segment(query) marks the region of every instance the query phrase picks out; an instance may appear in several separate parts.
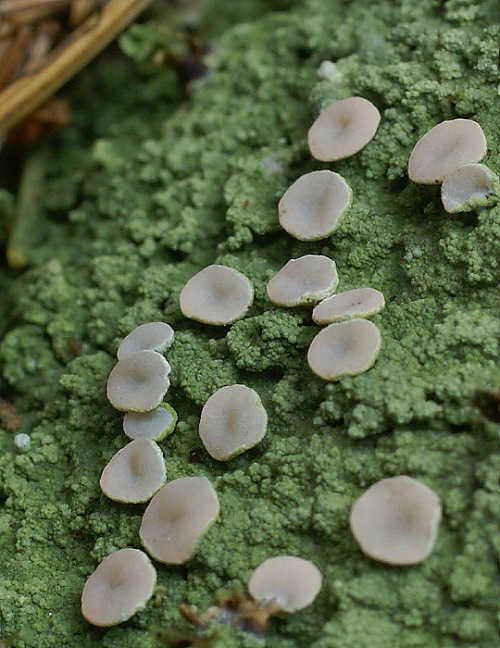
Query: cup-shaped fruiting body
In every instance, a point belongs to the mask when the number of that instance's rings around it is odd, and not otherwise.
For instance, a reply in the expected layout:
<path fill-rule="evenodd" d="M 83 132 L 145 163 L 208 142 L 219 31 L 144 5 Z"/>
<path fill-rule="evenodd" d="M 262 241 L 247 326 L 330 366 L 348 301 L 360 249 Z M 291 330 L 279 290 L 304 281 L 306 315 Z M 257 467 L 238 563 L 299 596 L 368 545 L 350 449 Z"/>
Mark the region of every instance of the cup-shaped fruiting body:
<path fill-rule="evenodd" d="M 170 373 L 170 366 L 163 356 L 157 352 L 144 350 L 133 352 L 117 362 L 110 373 L 107 385 L 107 397 L 113 407 L 121 411 L 145 412 L 156 408 L 161 402 L 169 386 L 168 374 Z"/>
<path fill-rule="evenodd" d="M 288 261 L 267 284 L 267 293 L 270 300 L 274 303 L 281 306 L 293 306 L 314 303 L 331 295 L 335 290 L 338 284 L 338 275 L 335 262 L 327 256 L 321 255 L 306 255 Z"/>
<path fill-rule="evenodd" d="M 469 163 L 461 166 L 451 171 L 445 175 L 441 188 L 441 196 L 443 205 L 445 210 L 450 213 L 455 213 L 464 211 L 468 211 L 473 208 L 472 202 L 490 195 L 495 191 L 495 183 L 498 187 L 498 177 L 492 173 L 490 169 L 484 165 L 475 163 Z"/>
<path fill-rule="evenodd" d="M 173 341 L 174 332 L 171 326 L 164 322 L 156 321 L 139 325 L 124 338 L 118 348 L 117 353 L 117 357 L 119 361 L 131 353 L 142 350 L 148 350 L 162 352 L 169 348 Z"/>
<path fill-rule="evenodd" d="M 303 241 L 313 241 L 322 239 L 332 234 L 337 228 L 341 218 L 349 209 L 352 199 L 352 191 L 343 177 L 334 172 L 325 170 L 311 172 L 301 176 L 286 190 L 278 204 L 279 220 L 281 226 L 292 236 Z"/>
<path fill-rule="evenodd" d="M 377 561 L 400 566 L 418 564 L 427 558 L 432 551 L 435 541 L 439 522 L 441 518 L 441 506 L 439 498 L 434 491 L 418 481 L 408 476 L 397 476 L 379 481 L 366 490 L 352 507 L 349 520 L 352 533 L 364 554 Z"/>
<path fill-rule="evenodd" d="M 416 144 L 410 156 L 408 164 L 408 176 L 413 182 L 423 184 L 436 184 L 442 182 L 446 174 L 464 164 L 477 162 L 483 158 L 486 153 L 487 147 L 486 138 L 480 125 L 474 120 L 459 118 L 441 122 L 424 134 Z"/>
<path fill-rule="evenodd" d="M 202 410 L 199 425 L 199 434 L 202 442 L 211 456 L 219 461 L 226 461 L 259 443 L 266 433 L 267 425 L 267 413 L 261 402 L 259 395 L 252 389 L 244 385 L 235 384 L 218 389 L 206 402 Z"/>
<path fill-rule="evenodd" d="M 161 440 L 165 437 L 173 432 L 177 421 L 177 414 L 173 408 L 167 403 L 162 403 L 156 408 L 148 412 L 129 412 L 123 416 L 123 429 L 126 435 L 132 439 L 147 439 L 155 441 Z"/>
<path fill-rule="evenodd" d="M 169 564 L 182 564 L 191 557 L 201 536 L 215 520 L 219 513 L 219 504 L 217 496 L 209 481 L 203 477 L 184 477 L 169 482 L 155 494 L 144 513 L 139 533 L 142 544 L 151 556 L 161 562 Z"/>
<path fill-rule="evenodd" d="M 274 602 L 280 610 L 291 613 L 303 609 L 312 603 L 321 589 L 322 581 L 322 574 L 312 562 L 298 557 L 286 555 L 267 559 L 257 567 L 251 576 L 247 586 L 252 597 L 263 605 Z"/>
<path fill-rule="evenodd" d="M 240 318 L 246 313 L 253 301 L 253 288 L 247 277 L 232 268 L 221 265 L 209 265 L 189 279 L 181 291 L 179 302 L 181 311 L 185 316 L 200 322 L 215 325 L 227 325 Z"/>
<path fill-rule="evenodd" d="M 107 497 L 116 501 L 127 503 L 136 503 L 148 501 L 153 495 L 165 483 L 166 473 L 162 451 L 155 442 L 145 439 L 138 439 L 129 443 L 115 454 L 105 467 L 101 475 L 100 482 L 101 489 Z"/>
<path fill-rule="evenodd" d="M 317 375 L 325 380 L 336 380 L 345 375 L 356 375 L 369 369 L 375 361 L 381 346 L 381 336 L 377 327 L 370 321 L 363 319 L 353 319 L 348 321 L 331 324 L 319 332 L 312 341 L 308 350 L 307 359 L 311 370 Z"/>
<path fill-rule="evenodd" d="M 333 295 L 322 301 L 313 309 L 312 316 L 313 321 L 319 324 L 327 324 L 360 317 L 368 317 L 381 311 L 385 305 L 385 301 L 383 293 L 375 289 L 366 287 L 346 291 Z"/>
<path fill-rule="evenodd" d="M 106 627 L 113 626 L 128 620 L 138 611 L 143 608 L 152 595 L 156 582 L 156 572 L 149 558 L 142 550 L 127 548 L 114 552 L 103 559 L 94 572 L 85 583 L 81 599 L 81 607 L 82 613 L 86 620 L 95 626 Z"/>
<path fill-rule="evenodd" d="M 308 143 L 311 154 L 315 159 L 322 161 L 335 161 L 349 157 L 361 150 L 374 136 L 379 125 L 381 116 L 377 108 L 368 100 L 362 97 L 355 96 L 335 101 L 325 108 L 319 115 L 309 130 L 308 135 Z"/>

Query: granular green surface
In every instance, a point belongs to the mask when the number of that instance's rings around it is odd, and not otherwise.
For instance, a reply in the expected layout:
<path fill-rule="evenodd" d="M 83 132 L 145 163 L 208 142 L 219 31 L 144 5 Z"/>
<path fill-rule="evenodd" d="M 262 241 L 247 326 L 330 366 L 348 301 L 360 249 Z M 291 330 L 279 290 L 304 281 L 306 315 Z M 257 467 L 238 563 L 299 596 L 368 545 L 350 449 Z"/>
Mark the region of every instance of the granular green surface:
<path fill-rule="evenodd" d="M 2 306 L 10 312 L 0 350 L 2 393 L 17 405 L 32 445 L 25 455 L 15 450 L 13 433 L 0 429 L 0 638 L 26 634 L 13 645 L 43 648 L 153 648 L 158 645 L 148 627 L 190 629 L 177 610 L 181 603 L 209 608 L 216 590 L 244 586 L 253 569 L 267 557 L 287 553 L 311 559 L 325 575 L 321 593 L 309 609 L 272 620 L 263 640 L 220 626 L 214 648 L 490 648 L 498 646 L 499 471 L 498 428 L 471 404 L 475 390 L 496 390 L 499 385 L 500 211 L 497 194 L 486 199 L 473 211 L 450 216 L 442 208 L 438 188 L 411 184 L 405 172 L 410 151 L 421 135 L 441 120 L 462 117 L 478 121 L 489 142 L 484 164 L 499 174 L 498 7 L 496 0 L 309 0 L 230 28 L 220 39 L 210 74 L 198 86 L 189 102 L 179 106 L 169 75 L 133 84 L 126 71 L 103 69 L 88 94 L 97 98 L 60 139 L 51 166 L 31 269 L 15 278 L 3 274 Z M 80 615 L 79 599 L 84 582 L 100 560 L 114 549 L 140 546 L 137 534 L 144 506 L 116 504 L 103 496 L 97 483 L 104 464 L 126 442 L 119 415 L 105 399 L 105 385 L 120 339 L 138 324 L 153 320 L 167 320 L 177 333 L 167 357 L 173 368 L 167 399 L 180 415 L 176 431 L 162 442 L 169 479 L 190 475 L 208 476 L 220 497 L 221 515 L 201 541 L 194 557 L 182 567 L 158 566 L 158 589 L 153 601 L 127 623 L 108 630 L 93 628 Z M 311 321 L 310 308 L 282 309 L 269 303 L 265 283 L 289 258 L 308 253 L 326 254 L 337 262 L 340 291 L 367 285 L 384 291 L 387 307 L 373 319 L 384 337 L 380 356 L 370 371 L 329 384 L 311 374 L 305 359 L 308 343 L 320 328 Z M 361 554 L 347 527 L 350 506 L 376 480 L 405 473 L 433 488 L 443 501 L 443 518 L 434 552 L 422 565 L 400 568 L 375 563 Z M 269 414 L 269 429 L 262 444 L 226 463 L 215 462 L 200 447 L 197 426 L 202 405 L 217 388 L 237 381 L 257 390 Z M 279 229 L 276 204 L 287 187 L 302 174 L 322 167 L 340 172 L 354 190 L 353 206 L 330 239 L 302 244 Z M 248 275 L 255 288 L 255 302 L 244 318 L 227 327 L 212 327 L 187 320 L 179 312 L 178 295 L 187 279 L 208 263 L 224 263 Z M 308 152 L 305 134 L 320 109 L 333 100 L 353 95 L 367 97 L 383 115 L 376 137 L 354 157 L 332 164 L 317 163 Z M 218 4 L 210 1 L 211 16 L 217 16 Z"/>

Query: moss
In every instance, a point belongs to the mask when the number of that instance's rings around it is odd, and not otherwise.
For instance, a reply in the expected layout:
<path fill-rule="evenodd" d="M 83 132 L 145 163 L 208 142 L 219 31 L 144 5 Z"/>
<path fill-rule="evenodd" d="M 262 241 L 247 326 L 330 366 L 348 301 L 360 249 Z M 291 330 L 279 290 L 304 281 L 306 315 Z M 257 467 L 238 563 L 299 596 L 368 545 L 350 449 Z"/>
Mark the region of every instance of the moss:
<path fill-rule="evenodd" d="M 32 269 L 16 278 L 5 272 L 12 309 L 0 347 L 2 382 L 20 412 L 32 443 L 28 455 L 16 452 L 12 433 L 0 429 L 0 543 L 3 569 L 0 602 L 0 627 L 6 638 L 29 629 L 39 648 L 86 646 L 153 648 L 157 643 L 148 627 L 189 629 L 177 611 L 181 603 L 210 607 L 216 590 L 242 586 L 258 563 L 271 555 L 289 553 L 311 558 L 324 574 L 324 587 L 313 606 L 292 616 L 273 619 L 265 635 L 268 648 L 416 648 L 490 648 L 496 641 L 495 619 L 498 591 L 494 554 L 500 551 L 497 426 L 486 421 L 472 403 L 476 389 L 498 389 L 500 210 L 495 199 L 471 212 L 452 216 L 443 210 L 437 188 L 411 185 L 405 173 L 409 153 L 420 136 L 439 121 L 460 116 L 478 120 L 489 139 L 488 166 L 499 174 L 497 84 L 498 34 L 495 2 L 474 0 L 308 1 L 279 4 L 287 12 L 266 13 L 270 3 L 253 3 L 263 17 L 233 27 L 221 39 L 210 73 L 180 110 L 170 73 L 141 79 L 119 66 L 115 77 L 109 64 L 73 87 L 76 97 L 96 97 L 59 139 L 49 168 L 39 246 L 33 252 Z M 99 492 L 98 477 L 109 457 L 125 443 L 120 416 L 105 400 L 105 383 L 120 339 L 138 324 L 158 318 L 169 322 L 177 333 L 169 354 L 172 385 L 166 397 L 180 415 L 176 431 L 163 441 L 168 478 L 203 474 L 213 482 L 221 501 L 221 516 L 200 542 L 195 557 L 183 567 L 159 566 L 156 599 L 126 624 L 106 631 L 89 627 L 79 615 L 79 597 L 85 579 L 108 551 L 137 545 L 142 507 L 112 503 Z M 278 309 L 265 296 L 266 281 L 290 258 L 308 253 L 325 254 L 336 260 L 342 291 L 368 284 L 383 291 L 388 305 L 373 319 L 383 334 L 383 348 L 371 371 L 327 385 L 310 373 L 305 360 L 306 347 L 317 330 L 306 308 Z M 334 99 L 351 95 L 366 96 L 384 113 L 378 133 L 363 151 L 334 165 L 354 189 L 354 204 L 333 236 L 323 241 L 302 244 L 278 229 L 276 209 L 280 195 L 300 175 L 318 167 L 307 151 L 305 135 L 318 109 Z M 362 556 L 348 530 L 349 508 L 362 491 L 380 478 L 407 473 L 432 487 L 443 500 L 444 514 L 435 550 L 423 565 L 395 570 Z M 196 428 L 204 401 L 219 387 L 237 381 L 258 391 L 269 413 L 269 431 L 260 445 L 222 465 L 202 450 Z M 255 301 L 246 317 L 227 327 L 210 327 L 184 319 L 177 300 L 185 281 L 207 263 L 224 263 L 245 273 L 255 286 Z M 227 627 L 219 627 L 215 648 L 257 645 L 254 637 Z M 333 62 L 329 79 L 316 74 L 322 60 Z M 113 101 L 100 100 L 107 89 Z"/>

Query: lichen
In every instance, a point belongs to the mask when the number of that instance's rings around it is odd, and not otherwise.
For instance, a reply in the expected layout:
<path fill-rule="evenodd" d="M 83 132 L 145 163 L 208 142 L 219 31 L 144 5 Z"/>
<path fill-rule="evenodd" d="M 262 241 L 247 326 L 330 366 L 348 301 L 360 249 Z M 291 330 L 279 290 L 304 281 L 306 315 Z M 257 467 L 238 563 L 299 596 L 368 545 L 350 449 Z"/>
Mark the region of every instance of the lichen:
<path fill-rule="evenodd" d="M 443 210 L 438 188 L 412 185 L 405 174 L 408 157 L 418 137 L 441 120 L 464 116 L 480 122 L 490 145 L 485 163 L 498 175 L 498 7 L 495 0 L 354 0 L 289 2 L 287 12 L 265 13 L 272 3 L 254 3 L 260 19 L 236 25 L 221 38 L 208 75 L 181 108 L 169 74 L 141 80 L 120 67 L 115 77 L 108 62 L 88 84 L 96 97 L 58 139 L 48 175 L 43 217 L 31 269 L 17 278 L 8 276 L 9 329 L 0 343 L 1 386 L 20 414 L 32 445 L 27 455 L 16 452 L 12 434 L 0 428 L 0 556 L 0 633 L 8 637 L 30 629 L 37 647 L 153 648 L 158 644 L 148 628 L 187 627 L 177 610 L 181 603 L 209 607 L 217 589 L 243 586 L 255 567 L 269 556 L 285 553 L 311 558 L 324 574 L 324 588 L 310 609 L 271 620 L 264 639 L 268 648 L 464 648 L 490 648 L 495 643 L 498 584 L 494 554 L 499 551 L 498 429 L 473 405 L 475 391 L 499 389 L 500 207 L 494 202 L 476 211 L 452 216 Z M 99 493 L 98 476 L 111 455 L 126 443 L 120 415 L 105 400 L 105 385 L 120 339 L 138 324 L 162 318 L 177 331 L 169 356 L 172 386 L 166 396 L 180 416 L 176 432 L 162 441 L 168 478 L 203 475 L 215 484 L 222 512 L 184 568 L 159 566 L 157 598 L 125 625 L 104 631 L 90 627 L 79 614 L 79 598 L 85 579 L 109 551 L 140 544 L 137 535 L 143 507 L 111 503 Z M 334 258 L 340 275 L 339 291 L 369 285 L 385 293 L 386 309 L 372 318 L 384 337 L 380 356 L 368 372 L 327 385 L 309 371 L 305 358 L 308 343 L 319 329 L 310 319 L 310 308 L 280 309 L 266 300 L 265 283 L 290 258 L 312 253 Z M 369 98 L 383 114 L 377 135 L 361 152 L 334 165 L 353 189 L 353 205 L 332 237 L 315 243 L 299 243 L 278 228 L 278 198 L 298 176 L 321 167 L 307 153 L 306 132 L 321 107 L 350 94 Z M 434 552 L 422 565 L 400 569 L 377 564 L 362 556 L 348 530 L 349 506 L 375 480 L 406 473 L 428 485 L 442 498 L 444 513 Z M 261 444 L 221 466 L 201 450 L 197 427 L 202 405 L 217 388 L 237 381 L 257 390 L 269 415 L 268 433 Z M 188 278 L 208 263 L 224 263 L 246 274 L 255 286 L 255 300 L 247 316 L 227 327 L 214 327 L 186 320 L 177 307 L 180 290 Z M 223 627 L 216 648 L 257 645 L 254 637 Z M 316 71 L 325 59 L 335 63 L 336 75 L 319 77 Z M 86 83 L 72 89 L 81 99 Z"/>

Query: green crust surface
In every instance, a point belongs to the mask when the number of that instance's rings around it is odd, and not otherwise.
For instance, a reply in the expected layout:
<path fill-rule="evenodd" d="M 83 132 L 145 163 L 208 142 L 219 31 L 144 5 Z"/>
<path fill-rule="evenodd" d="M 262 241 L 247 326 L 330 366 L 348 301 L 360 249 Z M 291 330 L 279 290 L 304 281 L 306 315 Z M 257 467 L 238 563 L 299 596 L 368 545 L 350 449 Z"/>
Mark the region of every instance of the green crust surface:
<path fill-rule="evenodd" d="M 254 568 L 267 557 L 287 553 L 312 560 L 324 575 L 323 587 L 312 607 L 271 620 L 263 640 L 221 625 L 209 646 L 223 648 L 491 648 L 498 645 L 499 472 L 498 425 L 487 421 L 472 403 L 474 391 L 499 389 L 500 211 L 497 194 L 484 199 L 474 212 L 450 215 L 441 206 L 439 188 L 413 185 L 406 176 L 407 157 L 421 135 L 441 120 L 465 117 L 478 121 L 490 145 L 483 163 L 499 175 L 498 8 L 496 0 L 308 0 L 229 29 L 221 38 L 208 75 L 180 108 L 170 75 L 133 83 L 125 71 L 107 70 L 83 92 L 84 110 L 57 143 L 43 200 L 43 215 L 31 269 L 15 278 L 3 272 L 4 335 L 0 345 L 0 388 L 17 406 L 32 444 L 28 453 L 16 452 L 13 433 L 0 428 L 0 638 L 20 647 L 55 648 L 153 648 L 159 644 L 149 627 L 190 629 L 177 610 L 181 603 L 208 609 L 217 590 L 244 586 Z M 97 485 L 103 466 L 126 441 L 120 416 L 105 399 L 105 385 L 120 340 L 137 324 L 162 319 L 175 328 L 175 341 L 166 356 L 172 367 L 167 398 L 179 415 L 176 431 L 161 442 L 169 479 L 199 474 L 211 479 L 221 501 L 221 517 L 202 538 L 194 557 L 182 567 L 158 566 L 158 587 L 153 601 L 127 623 L 104 631 L 90 626 L 80 615 L 79 599 L 84 582 L 104 555 L 125 547 L 139 547 L 138 530 L 144 505 L 125 506 L 106 499 Z M 365 373 L 328 384 L 312 374 L 305 360 L 308 344 L 320 328 L 311 321 L 311 308 L 280 309 L 266 299 L 265 283 L 288 259 L 309 253 L 329 255 L 337 264 L 340 291 L 368 285 L 384 292 L 387 305 L 374 319 L 384 343 L 374 366 Z M 421 565 L 399 568 L 375 563 L 361 554 L 347 527 L 350 506 L 376 480 L 405 473 L 433 488 L 443 501 L 443 518 L 433 554 Z M 261 444 L 230 461 L 218 463 L 200 448 L 197 426 L 202 405 L 216 389 L 238 381 L 258 391 L 269 416 L 268 432 Z M 332 237 L 312 244 L 294 240 L 277 225 L 277 202 L 287 187 L 302 174 L 322 167 L 338 171 L 353 188 L 353 205 Z M 306 132 L 320 109 L 335 99 L 353 95 L 367 97 L 383 115 L 376 137 L 356 156 L 330 165 L 314 161 L 306 148 Z M 248 276 L 255 288 L 255 301 L 245 317 L 228 327 L 212 327 L 187 320 L 179 311 L 178 296 L 187 278 L 209 263 L 227 264 Z M 89 148 L 88 133 L 99 135 Z"/>

